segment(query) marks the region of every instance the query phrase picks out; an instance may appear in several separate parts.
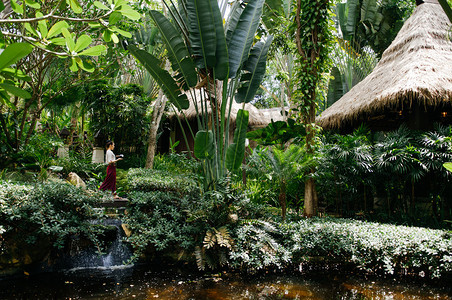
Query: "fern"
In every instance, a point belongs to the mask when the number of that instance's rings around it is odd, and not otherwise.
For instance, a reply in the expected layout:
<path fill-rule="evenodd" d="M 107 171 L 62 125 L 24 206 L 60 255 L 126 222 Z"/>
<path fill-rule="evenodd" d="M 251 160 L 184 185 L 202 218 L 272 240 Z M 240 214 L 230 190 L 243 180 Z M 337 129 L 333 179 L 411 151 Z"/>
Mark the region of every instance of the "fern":
<path fill-rule="evenodd" d="M 232 249 L 233 240 L 232 239 L 230 236 L 228 229 L 226 227 L 222 227 L 218 230 L 215 229 L 216 233 L 216 238 L 217 244 L 221 247 L 225 247 L 229 249 Z"/>
<path fill-rule="evenodd" d="M 194 254 L 196 258 L 196 262 L 199 270 L 205 270 L 205 249 L 198 246 L 197 245 Z"/>
<path fill-rule="evenodd" d="M 212 230 L 207 231 L 206 235 L 205 235 L 203 243 L 205 248 L 208 249 L 214 247 L 217 242 L 217 235 L 215 234 L 217 231 L 215 228 Z"/>

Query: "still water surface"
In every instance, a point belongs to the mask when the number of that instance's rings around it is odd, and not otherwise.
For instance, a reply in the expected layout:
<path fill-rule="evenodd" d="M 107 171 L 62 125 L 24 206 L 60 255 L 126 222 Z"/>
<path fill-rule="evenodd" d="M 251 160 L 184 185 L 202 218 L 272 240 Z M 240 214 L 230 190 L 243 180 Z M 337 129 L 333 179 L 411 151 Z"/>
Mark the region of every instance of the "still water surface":
<path fill-rule="evenodd" d="M 39 274 L 25 279 L 5 280 L 0 281 L 0 299 L 211 299 L 215 300 L 232 299 L 364 299 L 452 299 L 452 286 L 446 282 L 439 285 L 424 282 L 402 281 L 392 279 L 366 278 L 360 276 L 315 272 L 317 273 L 283 275 L 268 274 L 242 277 L 236 274 L 216 274 L 206 275 L 189 273 L 180 269 L 175 269 L 163 271 L 151 271 L 140 268 L 125 267 L 114 270 L 109 269 L 73 270 L 55 274 Z"/>

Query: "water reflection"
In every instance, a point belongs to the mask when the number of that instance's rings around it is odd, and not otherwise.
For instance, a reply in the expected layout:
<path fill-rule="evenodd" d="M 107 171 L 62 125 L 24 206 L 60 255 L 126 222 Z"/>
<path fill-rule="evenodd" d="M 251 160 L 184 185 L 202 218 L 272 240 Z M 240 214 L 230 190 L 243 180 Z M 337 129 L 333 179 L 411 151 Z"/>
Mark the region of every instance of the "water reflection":
<path fill-rule="evenodd" d="M 180 269 L 156 272 L 135 268 L 108 271 L 102 270 L 91 270 L 87 272 L 68 272 L 57 274 L 44 274 L 21 280 L 6 280 L 0 281 L 0 299 L 188 299 L 211 299 L 215 300 L 230 299 L 393 299 L 452 299 L 452 288 L 445 283 L 440 287 L 425 283 L 405 282 L 386 279 L 368 279 L 340 274 L 306 274 L 276 275 L 268 274 L 264 276 L 244 277 L 234 274 L 219 274 L 208 276 L 198 274 L 188 273 Z"/>

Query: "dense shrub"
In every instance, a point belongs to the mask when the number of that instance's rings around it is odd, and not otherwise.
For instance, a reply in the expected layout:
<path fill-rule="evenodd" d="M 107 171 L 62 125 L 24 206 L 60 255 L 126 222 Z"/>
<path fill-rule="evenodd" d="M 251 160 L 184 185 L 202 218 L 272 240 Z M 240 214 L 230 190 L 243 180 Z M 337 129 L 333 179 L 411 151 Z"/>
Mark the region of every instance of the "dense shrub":
<path fill-rule="evenodd" d="M 252 218 L 261 217 L 269 217 L 268 213 L 262 206 L 251 203 L 246 197 L 228 189 L 226 185 L 219 185 L 219 189 L 215 191 L 202 192 L 197 188 L 181 189 L 179 184 L 172 186 L 162 185 L 160 175 L 161 171 L 156 172 L 151 170 L 132 170 L 129 175 L 136 178 L 131 180 L 133 186 L 137 187 L 134 180 L 142 180 L 143 174 L 150 174 L 144 184 L 146 192 L 134 190 L 128 197 L 130 201 L 125 221 L 129 226 L 132 233 L 128 240 L 134 247 L 136 256 L 149 251 L 157 251 L 160 255 L 170 253 L 174 255 L 181 253 L 195 256 L 188 256 L 196 259 L 199 268 L 203 269 L 207 266 L 214 269 L 220 265 L 226 265 L 228 255 L 232 247 L 233 242 L 230 234 L 236 225 L 239 218 L 244 217 Z"/>
<path fill-rule="evenodd" d="M 100 178 L 105 177 L 106 173 L 106 164 L 92 163 L 90 159 L 82 159 L 76 156 L 72 156 L 66 158 L 58 159 L 55 163 L 55 165 L 63 167 L 61 173 L 64 178 L 66 178 L 70 172 L 73 172 L 80 176 L 85 181 L 91 178 Z"/>
<path fill-rule="evenodd" d="M 159 154 L 155 155 L 153 169 L 158 170 L 171 172 L 177 174 L 201 174 L 202 167 L 199 161 L 192 158 L 188 158 L 187 155 L 179 153 L 172 153 L 168 154 Z"/>
<path fill-rule="evenodd" d="M 188 217 L 187 212 L 193 205 L 193 200 L 187 196 L 179 197 L 172 193 L 168 193 L 163 191 L 155 191 L 151 192 L 132 192 L 129 196 L 130 203 L 128 208 L 128 212 L 123 222 L 128 224 L 133 234 L 128 238 L 128 242 L 134 247 L 135 257 L 149 250 L 165 251 L 186 250 L 193 251 L 197 231 L 193 223 L 187 222 Z"/>
<path fill-rule="evenodd" d="M 57 248 L 62 248 L 70 236 L 77 235 L 82 235 L 94 243 L 98 243 L 97 236 L 99 230 L 98 226 L 94 226 L 89 220 L 101 217 L 93 208 L 101 199 L 104 194 L 94 192 L 88 193 L 69 184 L 55 183 L 22 184 L 6 182 L 0 182 L 0 223 L 3 228 L 2 236 L 8 245 L 26 244 L 33 245 L 42 239 L 47 241 Z M 9 251 L 6 246 L 3 251 Z"/>
<path fill-rule="evenodd" d="M 347 135 L 326 132 L 320 137 L 316 154 L 313 160 L 316 165 L 314 175 L 319 202 L 319 208 L 326 213 L 349 217 L 359 216 L 372 220 L 405 225 L 427 226 L 434 228 L 451 228 L 452 206 L 452 174 L 441 166 L 446 162 L 452 161 L 452 126 L 435 125 L 435 130 L 428 132 L 413 131 L 404 126 L 392 132 L 373 133 L 362 127 Z M 262 159 L 264 151 L 257 148 L 248 158 L 248 164 L 246 168 L 247 182 L 246 192 L 253 201 L 279 207 L 278 201 L 281 197 L 282 183 L 272 184 L 278 175 L 279 167 L 266 168 L 266 161 Z M 287 203 L 289 208 L 296 209 L 303 205 L 303 184 L 305 172 L 301 170 L 294 178 L 292 186 L 287 180 Z M 242 177 L 234 177 L 238 186 L 242 181 Z M 305 151 L 304 157 L 308 156 Z"/>
<path fill-rule="evenodd" d="M 289 264 L 292 258 L 290 250 L 284 247 L 281 243 L 284 239 L 281 231 L 278 226 L 266 221 L 256 220 L 246 221 L 236 229 L 235 234 L 236 243 L 234 249 L 230 254 L 229 264 L 231 267 L 252 272 L 262 269 L 271 268 L 283 269 Z"/>
<path fill-rule="evenodd" d="M 143 91 L 142 87 L 134 84 L 130 84 L 119 86 L 112 86 L 105 80 L 99 80 L 101 81 L 91 82 L 85 86 L 85 92 L 82 103 L 87 105 L 87 109 L 90 115 L 90 119 L 89 128 L 94 134 L 99 132 L 104 135 L 104 141 L 101 142 L 102 146 L 108 138 L 114 140 L 116 147 L 115 153 L 122 153 L 128 155 L 132 153 L 144 154 L 145 146 L 147 139 L 147 134 L 150 123 L 149 116 L 147 110 L 149 104 L 149 100 Z"/>
<path fill-rule="evenodd" d="M 231 254 L 230 265 L 234 267 L 239 266 L 248 270 L 256 270 L 264 268 L 279 268 L 292 265 L 297 266 L 304 263 L 312 263 L 321 260 L 325 263 L 331 263 L 350 264 L 365 271 L 378 274 L 408 273 L 437 278 L 452 273 L 452 241 L 450 231 L 391 225 L 343 219 L 313 218 L 279 225 L 258 221 L 244 223 L 236 229 L 237 247 Z"/>
<path fill-rule="evenodd" d="M 200 188 L 197 181 L 189 174 L 175 174 L 170 172 L 150 169 L 130 169 L 128 173 L 128 181 L 130 190 L 147 192 L 154 191 L 163 191 L 176 193 L 180 195 L 194 193 L 200 193 Z"/>

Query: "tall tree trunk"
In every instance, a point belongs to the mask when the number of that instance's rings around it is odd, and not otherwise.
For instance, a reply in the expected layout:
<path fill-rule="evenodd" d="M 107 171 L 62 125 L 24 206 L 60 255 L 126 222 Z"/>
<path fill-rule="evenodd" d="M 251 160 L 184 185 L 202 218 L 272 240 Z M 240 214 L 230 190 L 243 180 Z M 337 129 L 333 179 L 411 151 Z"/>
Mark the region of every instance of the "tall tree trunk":
<path fill-rule="evenodd" d="M 148 145 L 146 161 L 145 168 L 152 169 L 154 161 L 155 153 L 157 142 L 157 133 L 161 119 L 165 109 L 167 98 L 163 94 L 162 90 L 160 90 L 156 101 L 152 115 L 151 123 L 148 140 Z"/>
<path fill-rule="evenodd" d="M 300 68 L 298 78 L 299 82 L 297 83 L 301 98 L 303 102 L 300 108 L 303 113 L 303 121 L 306 127 L 306 149 L 308 155 L 314 155 L 315 133 L 316 97 L 316 90 L 322 74 L 327 68 L 328 46 L 331 39 L 328 27 L 328 12 L 330 1 L 326 0 L 311 1 L 309 0 L 297 0 L 297 5 L 295 19 L 297 27 L 296 32 L 296 42 L 300 63 Z M 313 216 L 317 214 L 318 200 L 314 179 L 310 176 L 314 173 L 315 169 L 313 168 L 306 174 L 308 179 L 305 183 L 305 216 Z"/>
<path fill-rule="evenodd" d="M 315 184 L 314 180 L 311 178 L 305 182 L 305 209 L 304 214 L 309 217 L 315 216 L 316 212 L 316 206 L 315 202 L 316 194 Z"/>
<path fill-rule="evenodd" d="M 310 176 L 315 172 L 315 169 L 310 169 L 308 176 L 309 179 L 305 182 L 305 216 L 311 217 L 317 215 L 318 199 L 315 183 L 314 179 Z M 309 102 L 309 114 L 305 118 L 305 123 L 307 132 L 306 141 L 306 147 L 308 155 L 313 155 L 314 151 L 314 141 L 315 129 L 313 128 L 315 121 L 315 97 L 316 99 L 315 88 L 311 93 L 311 99 L 307 99 Z"/>

